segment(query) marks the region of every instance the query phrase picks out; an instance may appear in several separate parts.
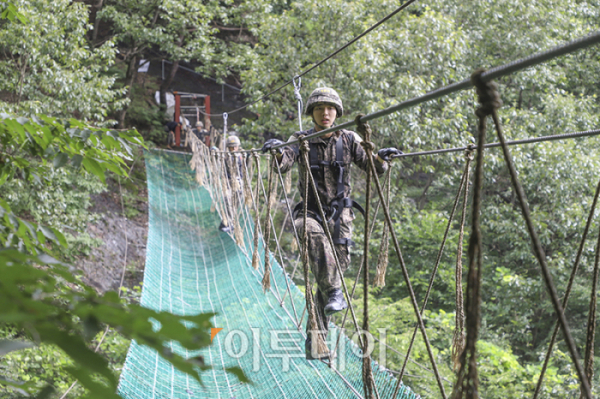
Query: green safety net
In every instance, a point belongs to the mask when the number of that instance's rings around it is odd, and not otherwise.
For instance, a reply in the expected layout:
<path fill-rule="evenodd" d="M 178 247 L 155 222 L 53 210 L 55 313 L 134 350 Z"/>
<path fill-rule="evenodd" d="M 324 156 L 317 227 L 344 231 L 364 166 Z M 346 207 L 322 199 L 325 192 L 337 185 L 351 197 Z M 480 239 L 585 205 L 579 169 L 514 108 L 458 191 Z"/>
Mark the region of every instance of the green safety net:
<path fill-rule="evenodd" d="M 141 304 L 151 309 L 185 315 L 214 312 L 213 325 L 222 329 L 208 348 L 198 352 L 190 352 L 173 343 L 172 350 L 185 357 L 202 356 L 212 369 L 201 373 L 203 386 L 187 375 L 175 369 L 152 349 L 132 342 L 121 375 L 118 392 L 124 398 L 362 398 L 363 392 L 361 350 L 343 334 L 334 369 L 321 361 L 306 361 L 304 351 L 305 315 L 301 330 L 296 325 L 305 306 L 304 294 L 294 284 L 278 262 L 272 257 L 272 289 L 264 293 L 261 286 L 263 265 L 257 271 L 251 267 L 253 223 L 247 208 L 242 205 L 237 216 L 244 235 L 244 244 L 239 246 L 229 234 L 219 231 L 220 218 L 213 205 L 210 190 L 197 184 L 189 165 L 191 155 L 162 151 L 148 151 L 146 155 L 149 209 L 149 223 L 146 261 Z M 392 398 L 397 380 L 386 370 L 373 361 L 373 372 L 380 398 Z M 235 366 L 242 368 L 252 383 L 244 384 L 223 369 Z M 402 384 L 397 398 L 407 399 L 420 397 Z M 339 330 L 332 326 L 328 339 L 328 347 L 333 348 Z M 261 258 L 264 262 L 264 249 L 261 245 Z M 286 294 L 287 283 L 291 294 Z"/>

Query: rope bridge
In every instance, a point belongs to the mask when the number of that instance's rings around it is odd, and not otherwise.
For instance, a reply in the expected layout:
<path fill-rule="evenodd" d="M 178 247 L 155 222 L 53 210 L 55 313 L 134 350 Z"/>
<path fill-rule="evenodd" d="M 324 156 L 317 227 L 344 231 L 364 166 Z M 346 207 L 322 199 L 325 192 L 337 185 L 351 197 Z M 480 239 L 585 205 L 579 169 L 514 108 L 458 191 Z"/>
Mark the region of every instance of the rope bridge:
<path fill-rule="evenodd" d="M 121 375 L 119 394 L 126 398 L 361 398 L 363 389 L 360 349 L 337 329 L 330 332 L 331 340 L 341 338 L 335 369 L 324 362 L 305 360 L 303 334 L 306 321 L 305 316 L 299 330 L 296 320 L 304 305 L 304 295 L 292 282 L 276 259 L 271 255 L 271 289 L 264 293 L 262 287 L 263 274 L 252 267 L 254 224 L 247 208 L 241 205 L 237 220 L 241 232 L 235 238 L 218 230 L 220 216 L 215 210 L 224 211 L 224 203 L 215 195 L 223 188 L 215 186 L 218 176 L 205 176 L 209 187 L 200 187 L 189 168 L 190 155 L 150 150 L 146 155 L 149 203 L 149 227 L 146 265 L 141 304 L 149 308 L 181 314 L 216 312 L 212 324 L 224 330 L 215 336 L 212 345 L 206 350 L 196 353 L 188 353 L 175 345 L 170 349 L 188 358 L 201 356 L 213 368 L 202 374 L 204 387 L 186 375 L 175 370 L 155 352 L 133 342 Z M 373 363 L 373 373 L 381 398 L 391 398 L 397 382 L 386 370 Z M 223 368 L 240 366 L 253 383 L 243 385 Z M 399 397 L 409 399 L 419 397 L 406 386 L 402 386 Z M 260 240 L 257 248 L 260 258 L 264 260 L 264 246 Z M 283 298 L 286 285 L 290 285 L 289 294 Z"/>
<path fill-rule="evenodd" d="M 214 325 L 227 331 L 217 335 L 210 349 L 196 353 L 188 353 L 174 345 L 170 349 L 186 357 L 201 357 L 215 367 L 203 374 L 203 387 L 176 371 L 155 353 L 133 343 L 122 373 L 119 391 L 124 398 L 185 398 L 190 397 L 243 398 L 335 398 L 339 397 L 378 398 L 410 398 L 418 396 L 401 383 L 417 331 L 421 333 L 442 397 L 447 398 L 422 318 L 445 243 L 445 237 L 423 302 L 420 306 L 414 294 L 391 217 L 385 193 L 371 158 L 367 178 L 367 205 L 373 180 L 379 200 L 374 220 L 381 204 L 386 224 L 384 230 L 393 245 L 407 286 L 417 322 L 405 361 L 397 379 L 371 359 L 367 340 L 358 334 L 359 347 L 343 334 L 348 310 L 356 331 L 361 331 L 351 301 L 339 329 L 333 326 L 327 346 L 338 355 L 333 361 L 305 361 L 303 343 L 307 320 L 315 317 L 307 267 L 307 253 L 303 251 L 301 264 L 297 259 L 290 276 L 284 268 L 292 265 L 283 255 L 280 244 L 283 228 L 278 236 L 272 214 L 277 198 L 277 185 L 287 186 L 273 158 L 268 170 L 268 185 L 264 184 L 257 150 L 248 151 L 254 162 L 244 163 L 238 171 L 236 155 L 216 151 L 212 153 L 190 134 L 193 156 L 153 152 L 147 154 L 150 218 L 147 261 L 141 305 L 180 314 L 215 312 Z M 299 139 L 306 170 L 309 164 L 305 140 L 355 125 L 365 139 L 363 145 L 368 154 L 372 151 L 368 121 L 475 85 L 481 105 L 476 112 L 479 121 L 477 146 L 411 154 L 420 155 L 464 150 L 467 154 L 464 174 L 448 223 L 449 227 L 462 196 L 461 238 L 457 252 L 457 325 L 452 349 L 457 375 L 452 394 L 453 399 L 479 397 L 476 349 L 480 318 L 482 252 L 479 227 L 484 153 L 486 147 L 501 146 L 510 175 L 557 318 L 554 334 L 545 360 L 549 359 L 558 329 L 562 331 L 580 382 L 582 397 L 592 398 L 590 380 L 593 373 L 593 327 L 588 332 L 587 348 L 583 367 L 563 311 L 569 296 L 571 281 L 561 304 L 547 266 L 509 150 L 508 145 L 594 135 L 598 130 L 514 142 L 506 141 L 496 112 L 501 102 L 494 79 L 599 42 L 600 32 L 590 36 L 489 71 L 479 70 L 468 80 L 450 85 L 370 115 L 359 115 L 354 120 Z M 465 305 L 466 323 L 458 315 L 463 313 L 460 281 L 463 227 L 465 220 L 471 159 L 475 159 L 468 273 Z M 364 298 L 368 298 L 369 276 L 368 263 L 369 217 L 365 217 L 365 257 L 362 262 Z M 224 370 L 233 366 L 242 368 L 255 384 L 242 384 Z M 492 117 L 500 143 L 486 145 L 486 117 Z M 306 298 L 292 281 L 299 264 L 304 267 Z M 600 190 L 600 182 L 581 243 L 585 240 Z M 233 230 L 231 235 L 218 231 L 217 226 L 222 218 Z M 590 326 L 595 325 L 595 294 L 593 290 L 590 308 Z M 368 304 L 364 302 L 363 330 L 369 331 Z M 317 190 L 311 175 L 307 173 L 304 190 Z M 593 286 L 600 275 L 600 257 L 596 257 Z M 287 216 L 291 214 L 291 202 L 283 189 Z M 345 296 L 352 300 L 356 286 L 351 291 L 343 284 Z M 545 369 L 545 363 L 534 396 L 538 396 Z M 384 268 L 376 272 L 379 283 L 385 274 Z M 276 250 L 273 254 L 266 248 L 274 242 Z M 297 233 L 294 228 L 295 243 L 303 243 Z M 313 346 L 323 348 L 325 344 L 317 339 Z M 331 235 L 325 224 L 324 228 L 332 246 Z M 578 270 L 579 254 L 572 271 Z M 263 212 L 264 228 L 259 222 Z M 188 171 L 188 162 L 196 174 Z"/>

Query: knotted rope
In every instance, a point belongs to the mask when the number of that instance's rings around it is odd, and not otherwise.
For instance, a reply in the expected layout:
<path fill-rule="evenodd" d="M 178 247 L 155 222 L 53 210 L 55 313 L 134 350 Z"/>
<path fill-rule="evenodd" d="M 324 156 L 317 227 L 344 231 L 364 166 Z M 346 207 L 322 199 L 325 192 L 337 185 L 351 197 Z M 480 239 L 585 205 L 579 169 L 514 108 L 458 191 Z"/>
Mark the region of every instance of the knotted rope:
<path fill-rule="evenodd" d="M 378 260 L 375 278 L 374 279 L 374 286 L 379 287 L 385 287 L 385 278 L 387 267 L 389 260 L 389 229 L 392 227 L 388 225 L 387 220 L 384 219 L 380 250 Z M 391 183 L 391 173 L 388 173 L 386 177 L 384 185 L 387 185 L 385 203 L 389 207 Z"/>
<path fill-rule="evenodd" d="M 565 309 L 568 303 L 568 301 L 583 252 L 586 239 L 593 219 L 600 194 L 600 180 L 597 185 L 594 197 L 588 216 L 576 257 L 562 303 L 563 309 Z M 542 384 L 557 336 L 559 327 L 558 319 L 555 323 L 553 332 L 539 377 L 533 399 L 537 399 L 540 392 Z"/>
<path fill-rule="evenodd" d="M 363 331 L 369 333 L 369 309 L 368 305 L 369 291 L 369 245 L 370 237 L 369 222 L 370 210 L 371 188 L 371 178 L 372 172 L 369 168 L 366 172 L 365 214 L 365 226 L 363 258 L 363 304 L 364 308 L 363 327 Z M 374 398 L 374 394 L 376 391 L 376 387 L 371 366 L 371 357 L 369 353 L 369 340 L 364 340 L 363 349 L 363 382 L 365 398 L 370 399 Z M 374 144 L 370 141 L 372 132 L 370 126 L 365 122 L 361 122 L 361 118 L 365 114 L 358 114 L 355 119 L 358 131 L 366 139 L 360 143 L 366 153 L 367 158 L 373 158 Z"/>
<path fill-rule="evenodd" d="M 256 270 L 258 270 L 260 261 L 259 258 L 258 245 L 259 247 L 259 236 L 260 214 L 258 205 L 259 191 L 260 187 L 259 182 L 260 178 L 261 180 L 260 171 L 259 155 L 253 152 L 253 157 L 255 161 L 257 173 L 256 194 L 253 199 L 254 211 L 255 211 L 256 219 L 254 225 L 253 246 L 252 267 Z"/>
<path fill-rule="evenodd" d="M 302 131 L 302 117 L 303 101 L 300 93 L 301 83 L 301 77 L 297 75 L 293 78 L 294 91 L 294 95 L 297 101 L 298 109 L 298 118 L 300 131 Z M 296 84 L 296 78 L 298 82 Z"/>
<path fill-rule="evenodd" d="M 312 348 L 311 349 L 314 354 L 316 349 L 317 358 L 329 352 L 321 334 L 312 332 L 318 327 L 317 316 L 315 308 L 311 284 L 309 274 L 309 257 L 307 220 L 308 214 L 307 203 L 309 188 L 310 164 L 308 160 L 308 154 L 310 150 L 307 140 L 300 143 L 300 149 L 304 162 L 304 183 L 303 220 L 302 255 L 302 261 L 304 269 L 305 289 L 306 307 L 308 310 L 308 318 L 307 335 L 310 334 Z"/>
<path fill-rule="evenodd" d="M 459 368 L 460 362 L 460 357 L 465 347 L 465 341 L 464 324 L 465 320 L 462 281 L 462 274 L 463 270 L 462 265 L 464 230 L 465 221 L 467 212 L 467 207 L 469 191 L 470 171 L 470 164 L 473 159 L 473 148 L 469 148 L 465 153 L 465 157 L 467 161 L 463 175 L 463 183 L 466 182 L 464 191 L 462 212 L 460 226 L 460 230 L 457 249 L 455 276 L 455 300 L 456 306 L 455 323 L 455 327 L 452 344 L 452 356 L 453 368 L 456 372 Z"/>
<path fill-rule="evenodd" d="M 277 160 L 275 154 L 272 154 L 271 159 L 271 163 L 268 174 L 268 189 L 267 193 L 266 218 L 264 231 L 265 237 L 265 250 L 264 273 L 262 283 L 262 287 L 265 292 L 270 289 L 270 274 L 271 270 L 269 245 L 271 233 L 271 211 L 274 201 L 273 197 L 274 183 L 273 175 Z"/>
<path fill-rule="evenodd" d="M 479 399 L 476 344 L 480 325 L 481 281 L 482 257 L 482 238 L 480 226 L 481 197 L 483 182 L 484 147 L 486 139 L 486 117 L 495 111 L 502 103 L 496 90 L 497 86 L 494 82 L 485 83 L 479 78 L 483 70 L 475 71 L 471 78 L 477 89 L 478 100 L 480 104 L 475 113 L 479 121 L 478 126 L 477 159 L 474 184 L 474 193 L 472 215 L 472 229 L 468 249 L 469 265 L 466 306 L 467 310 L 467 334 L 465 346 L 460 358 L 460 363 L 457 375 L 457 381 L 452 395 L 452 399 Z"/>
<path fill-rule="evenodd" d="M 453 205 L 444 234 L 436 260 L 434 267 L 431 274 L 427 291 L 421 307 L 420 312 L 422 315 L 426 307 L 433 285 L 442 257 L 447 240 L 454 218 L 455 213 L 459 203 L 463 189 L 468 186 L 470 165 L 472 158 L 467 156 L 467 159 L 465 167 Z M 401 371 L 398 378 L 401 380 L 404 375 L 408 361 L 410 355 L 413 347 L 417 332 L 418 326 L 415 326 L 413 333 Z M 459 242 L 460 251 L 462 252 L 462 244 Z M 465 194 L 469 191 L 465 189 Z M 464 219 L 464 213 L 463 215 L 463 221 Z"/>
<path fill-rule="evenodd" d="M 408 289 L 415 314 L 417 318 L 419 327 L 421 331 L 436 378 L 442 397 L 445 399 L 446 395 L 432 349 L 427 335 L 426 330 L 410 280 L 408 273 L 400 248 L 396 233 L 393 228 L 389 230 L 394 244 L 395 251 L 398 257 L 402 270 L 403 275 Z M 384 194 L 376 170 L 373 157 L 367 157 L 368 163 L 374 180 L 376 184 L 377 191 L 382 204 L 382 208 L 387 222 L 391 227 L 392 223 L 391 215 L 388 207 L 384 201 Z M 399 379 L 394 392 L 393 399 L 395 399 L 399 391 L 401 380 Z"/>
<path fill-rule="evenodd" d="M 507 144 L 503 134 L 497 111 L 497 107 L 489 107 L 494 123 L 498 138 L 502 146 L 503 154 L 511 177 L 511 181 L 524 217 L 531 240 L 535 256 L 539 263 L 546 287 L 551 298 L 554 310 L 559 320 L 569 352 L 579 378 L 581 387 L 585 398 L 591 399 L 592 395 L 588 379 L 580 362 L 580 358 L 568 324 L 547 264 L 545 254 L 540 240 L 533 224 L 525 194 L 519 179 Z M 489 97 L 491 92 L 495 92 L 496 87 L 495 84 L 483 82 L 481 78 L 482 70 L 474 73 L 472 77 L 474 85 L 477 87 L 477 91 Z M 496 97 L 491 99 L 497 104 L 502 105 L 496 92 Z M 467 347 L 468 345 L 468 333 L 467 335 Z M 469 318 L 467 314 L 467 323 Z"/>
<path fill-rule="evenodd" d="M 245 171 L 247 173 L 243 173 L 243 186 L 244 200 L 244 204 L 249 207 L 253 205 L 251 179 L 252 174 L 248 174 L 248 169 L 246 165 L 247 163 L 251 163 L 251 155 L 248 155 L 244 163 Z"/>

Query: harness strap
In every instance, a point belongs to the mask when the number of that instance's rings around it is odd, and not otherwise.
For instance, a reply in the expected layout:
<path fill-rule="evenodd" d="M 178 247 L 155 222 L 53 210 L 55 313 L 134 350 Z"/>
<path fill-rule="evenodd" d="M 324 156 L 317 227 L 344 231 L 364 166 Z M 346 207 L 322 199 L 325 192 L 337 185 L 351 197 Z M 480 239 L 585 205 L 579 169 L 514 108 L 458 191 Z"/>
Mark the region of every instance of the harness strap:
<path fill-rule="evenodd" d="M 317 189 L 317 193 L 309 194 L 308 204 L 307 209 L 311 211 L 312 217 L 322 225 L 325 223 L 320 216 L 316 205 L 316 201 L 320 200 L 318 194 L 318 182 L 321 177 L 324 177 L 324 167 L 329 167 L 336 170 L 337 174 L 336 189 L 336 196 L 330 204 L 324 208 L 326 216 L 329 218 L 326 222 L 334 220 L 333 240 L 334 244 L 338 244 L 350 246 L 354 246 L 354 241 L 348 238 L 340 238 L 341 220 L 341 215 L 344 208 L 355 208 L 364 216 L 366 211 L 355 201 L 344 195 L 344 174 L 345 170 L 344 165 L 344 144 L 342 136 L 335 141 L 336 153 L 336 160 L 331 162 L 320 160 L 315 144 L 309 143 L 310 149 L 309 154 L 310 170 L 315 182 Z M 293 218 L 303 209 L 303 204 L 301 201 L 293 210 Z"/>

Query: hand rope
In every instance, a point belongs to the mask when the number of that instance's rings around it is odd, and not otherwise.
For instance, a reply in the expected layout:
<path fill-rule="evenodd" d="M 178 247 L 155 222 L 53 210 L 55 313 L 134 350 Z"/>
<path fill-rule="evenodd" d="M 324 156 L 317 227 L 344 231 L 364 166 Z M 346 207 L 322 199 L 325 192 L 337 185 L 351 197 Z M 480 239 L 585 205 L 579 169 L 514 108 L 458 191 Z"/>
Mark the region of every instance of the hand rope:
<path fill-rule="evenodd" d="M 402 255 L 396 233 L 394 229 L 390 229 L 391 236 L 393 240 L 395 250 L 398 257 L 406 284 L 408 289 L 415 314 L 418 320 L 420 329 L 425 343 L 432 366 L 434 370 L 439 388 L 443 398 L 446 399 L 446 395 L 435 359 L 426 331 L 425 327 L 412 286 Z M 372 175 L 376 184 L 377 191 L 382 203 L 382 207 L 386 219 L 389 225 L 392 226 L 392 221 L 389 208 L 385 203 L 383 190 L 377 174 L 374 162 L 373 157 L 367 157 L 369 165 L 371 169 Z M 395 399 L 399 391 L 400 379 L 394 393 L 393 399 Z"/>
<path fill-rule="evenodd" d="M 470 164 L 473 159 L 473 146 L 464 152 L 467 162 L 463 176 L 464 181 L 466 181 L 464 194 L 459 236 L 457 249 L 455 273 L 455 302 L 456 306 L 455 321 L 455 327 L 452 344 L 452 360 L 454 372 L 458 370 L 460 363 L 460 357 L 465 347 L 465 338 L 464 325 L 465 321 L 462 276 L 463 271 L 462 262 L 464 234 L 464 228 L 466 217 L 469 192 L 470 172 Z"/>
<path fill-rule="evenodd" d="M 227 125 L 228 119 L 228 114 L 229 113 L 225 112 L 221 115 L 223 115 L 223 124 L 224 122 L 223 130 L 222 141 L 221 148 L 222 146 L 222 151 L 225 151 L 226 149 L 226 140 L 228 124 Z"/>
<path fill-rule="evenodd" d="M 434 267 L 431 273 L 428 288 L 419 313 L 423 314 L 427 304 L 443 254 L 447 240 L 454 218 L 455 213 L 459 203 L 463 189 L 469 182 L 468 178 L 472 157 L 466 156 L 466 162 L 465 169 L 457 192 L 455 198 L 451 212 L 448 218 L 448 222 L 444 234 L 436 260 Z M 404 375 L 410 354 L 412 350 L 417 333 L 418 327 L 419 326 L 415 325 L 410 343 L 398 378 L 401 380 Z"/>
<path fill-rule="evenodd" d="M 241 181 L 242 178 L 240 174 L 239 163 L 240 160 L 237 154 L 229 154 L 230 168 L 232 192 L 231 201 L 233 225 L 234 237 L 236 242 L 241 249 L 245 252 L 245 247 L 244 238 L 238 216 L 239 214 L 239 209 L 242 203 L 240 196 L 242 192 Z"/>
<path fill-rule="evenodd" d="M 271 270 L 270 261 L 270 253 L 269 246 L 271 231 L 271 220 L 270 216 L 271 214 L 273 191 L 274 191 L 273 182 L 274 165 L 277 163 L 276 158 L 273 153 L 271 160 L 271 166 L 268 172 L 268 188 L 266 202 L 266 218 L 264 231 L 265 235 L 265 249 L 264 272 L 262 283 L 262 287 L 265 292 L 270 289 L 270 274 Z"/>
<path fill-rule="evenodd" d="M 584 230 L 579 248 L 576 257 L 562 303 L 563 309 L 567 306 L 570 295 L 576 274 L 579 266 L 587 236 L 593 219 L 600 194 L 600 182 L 599 180 Z M 559 326 L 558 320 L 556 320 L 553 332 L 553 334 L 544 359 L 544 363 L 540 373 L 533 398 L 536 399 L 540 392 L 544 377 L 552 352 L 558 332 Z"/>
<path fill-rule="evenodd" d="M 317 356 L 328 353 L 328 349 L 320 333 L 313 333 L 318 326 L 317 317 L 314 303 L 312 289 L 310 282 L 309 271 L 309 257 L 307 220 L 308 214 L 307 203 L 309 188 L 310 165 L 308 159 L 309 145 L 307 141 L 302 141 L 300 145 L 300 150 L 303 157 L 305 169 L 305 176 L 303 210 L 303 229 L 302 252 L 302 259 L 304 271 L 306 307 L 308 310 L 307 335 L 310 334 L 311 342 L 311 350 L 314 354 L 316 349 Z"/>
<path fill-rule="evenodd" d="M 254 228 L 253 252 L 252 261 L 252 267 L 256 270 L 258 270 L 260 261 L 259 258 L 258 248 L 259 244 L 259 237 L 260 215 L 258 204 L 258 200 L 260 193 L 259 191 L 260 187 L 259 182 L 261 178 L 260 173 L 260 168 L 259 157 L 257 153 L 253 153 L 253 157 L 255 160 L 257 172 L 256 194 L 253 198 L 253 202 L 256 218 Z"/>
<path fill-rule="evenodd" d="M 356 289 L 361 273 L 364 261 L 364 254 L 361 258 L 360 262 L 358 262 L 359 266 L 350 296 L 350 300 L 353 300 Z M 370 234 L 372 235 L 375 226 L 377 222 L 377 218 L 379 210 L 382 200 L 378 199 L 374 216 L 372 224 L 371 223 Z M 341 326 L 338 328 L 342 331 L 344 330 L 349 308 L 347 308 L 344 313 L 342 320 Z M 334 351 L 334 353 L 337 352 L 342 334 L 338 334 Z M 391 174 L 391 169 L 390 167 L 386 173 Z M 389 181 L 386 176 L 386 181 L 390 182 Z"/>
<path fill-rule="evenodd" d="M 478 399 L 479 395 L 476 345 L 477 341 L 480 323 L 480 308 L 481 300 L 482 238 L 480 226 L 481 198 L 483 183 L 483 167 L 486 136 L 486 117 L 493 112 L 495 108 L 500 107 L 502 103 L 498 94 L 495 90 L 497 85 L 492 83 L 476 85 L 480 105 L 475 112 L 478 118 L 477 161 L 474 182 L 474 193 L 472 215 L 472 229 L 468 247 L 469 265 L 466 306 L 467 310 L 467 332 L 465 348 L 461 355 L 459 368 L 457 374 L 457 380 L 452 395 L 452 399 Z M 478 77 L 483 71 L 477 70 L 471 77 L 474 83 Z"/>
<path fill-rule="evenodd" d="M 385 287 L 385 277 L 389 259 L 389 235 L 388 231 L 392 227 L 388 225 L 387 220 L 384 219 L 381 243 L 374 282 L 375 287 Z M 389 207 L 391 183 L 391 173 L 388 173 L 384 181 L 384 185 L 387 185 L 386 192 L 386 205 Z M 379 203 L 377 207 L 379 207 Z"/>
<path fill-rule="evenodd" d="M 294 91 L 294 95 L 297 101 L 298 109 L 298 118 L 300 131 L 303 131 L 302 124 L 302 117 L 303 101 L 300 93 L 301 83 L 301 77 L 297 75 L 293 78 Z M 296 83 L 296 79 L 298 80 Z"/>
<path fill-rule="evenodd" d="M 503 152 L 507 166 L 509 170 L 513 187 L 518 197 L 523 216 L 524 217 L 533 246 L 535 255 L 540 265 L 543 277 L 556 314 L 559 319 L 566 343 L 579 378 L 584 397 L 588 399 L 592 399 L 592 395 L 589 383 L 581 364 L 577 348 L 571 334 L 564 312 L 563 308 L 560 302 L 549 270 L 546 261 L 545 255 L 531 218 L 529 209 L 524 191 L 519 181 L 515 167 L 503 134 L 496 108 L 491 108 L 491 113 L 499 140 L 502 145 Z M 493 84 L 483 82 L 481 78 L 482 71 L 474 74 L 474 83 L 480 95 L 490 96 L 490 88 L 494 88 Z"/>
<path fill-rule="evenodd" d="M 369 247 L 370 235 L 369 224 L 371 191 L 371 178 L 372 172 L 369 168 L 366 172 L 365 213 L 365 227 L 363 257 L 363 331 L 369 332 L 369 265 L 370 261 L 369 256 Z M 375 392 L 378 399 L 379 397 L 372 372 L 371 361 L 371 357 L 369 353 L 369 341 L 367 338 L 363 345 L 363 380 L 364 394 L 366 399 L 373 399 Z M 369 159 L 373 157 L 374 144 L 369 140 L 371 140 L 372 131 L 368 123 L 361 123 L 360 118 L 365 114 L 360 114 L 356 116 L 357 130 L 364 136 L 365 140 L 360 143 Z"/>

